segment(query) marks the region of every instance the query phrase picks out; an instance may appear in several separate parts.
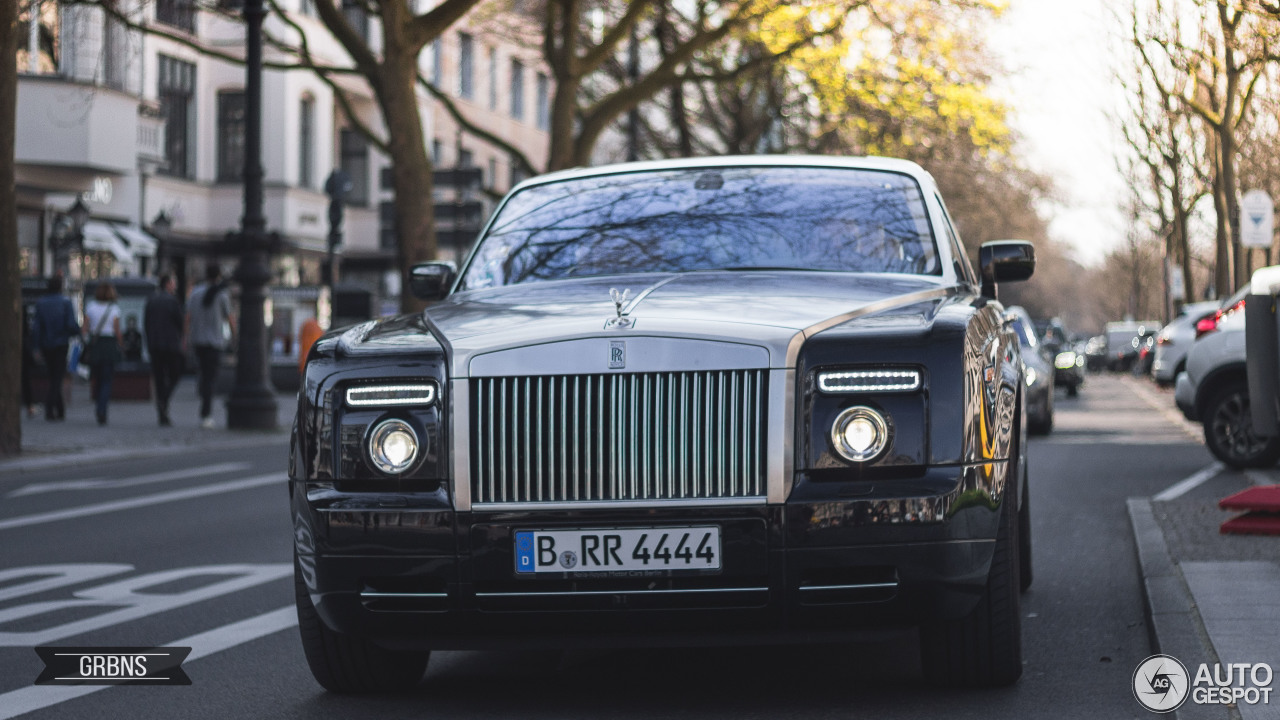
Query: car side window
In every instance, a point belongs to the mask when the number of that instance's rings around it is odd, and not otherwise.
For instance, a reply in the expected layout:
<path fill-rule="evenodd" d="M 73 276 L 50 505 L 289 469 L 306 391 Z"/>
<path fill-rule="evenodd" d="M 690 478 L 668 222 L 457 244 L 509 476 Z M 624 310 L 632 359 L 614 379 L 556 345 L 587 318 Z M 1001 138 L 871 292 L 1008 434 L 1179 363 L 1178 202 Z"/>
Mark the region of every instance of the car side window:
<path fill-rule="evenodd" d="M 958 235 L 953 225 L 945 204 L 939 195 L 934 194 L 943 212 L 945 230 L 955 262 L 957 276 L 970 284 L 977 285 L 976 275 L 973 271 Z"/>

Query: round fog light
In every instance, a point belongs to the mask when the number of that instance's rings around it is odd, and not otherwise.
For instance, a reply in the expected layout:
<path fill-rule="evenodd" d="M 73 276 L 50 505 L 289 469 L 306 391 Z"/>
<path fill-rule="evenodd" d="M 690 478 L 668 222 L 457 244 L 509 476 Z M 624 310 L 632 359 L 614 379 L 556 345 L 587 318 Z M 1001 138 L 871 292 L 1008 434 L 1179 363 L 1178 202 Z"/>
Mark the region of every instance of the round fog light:
<path fill-rule="evenodd" d="M 370 434 L 368 446 L 370 458 L 378 470 L 388 474 L 399 474 L 408 470 L 417 460 L 419 453 L 419 440 L 417 434 L 409 424 L 400 419 L 389 419 L 378 424 Z"/>
<path fill-rule="evenodd" d="M 881 413 L 869 407 L 857 406 L 845 410 L 840 413 L 833 424 L 831 435 L 832 442 L 838 453 L 847 460 L 854 462 L 865 462 L 878 456 L 887 446 L 889 439 L 888 422 Z"/>

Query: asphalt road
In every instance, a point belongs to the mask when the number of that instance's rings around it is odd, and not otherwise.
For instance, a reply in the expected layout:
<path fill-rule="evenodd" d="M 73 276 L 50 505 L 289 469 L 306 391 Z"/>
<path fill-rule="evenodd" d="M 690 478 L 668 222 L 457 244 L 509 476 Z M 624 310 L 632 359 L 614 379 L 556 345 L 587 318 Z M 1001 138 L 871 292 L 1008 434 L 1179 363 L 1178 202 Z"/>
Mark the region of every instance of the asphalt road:
<path fill-rule="evenodd" d="M 1031 443 L 1035 585 L 1023 598 L 1025 677 L 1013 688 L 965 693 L 926 686 L 920 680 L 914 634 L 858 645 L 705 649 L 437 653 L 417 691 L 401 696 L 361 698 L 331 696 L 316 686 L 304 662 L 293 613 L 284 447 L 211 451 L 0 476 L 0 717 L 46 718 L 411 717 L 629 718 L 680 717 L 771 718 L 929 717 L 970 718 L 1150 717 L 1134 700 L 1128 685 L 1135 666 L 1150 653 L 1125 499 L 1154 494 L 1212 463 L 1208 451 L 1158 407 L 1172 398 L 1138 393 L 1124 380 L 1094 376 L 1076 400 L 1059 395 L 1055 430 Z M 193 646 L 185 667 L 191 686 L 77 688 L 33 687 L 42 665 L 32 648 L 38 645 Z"/>

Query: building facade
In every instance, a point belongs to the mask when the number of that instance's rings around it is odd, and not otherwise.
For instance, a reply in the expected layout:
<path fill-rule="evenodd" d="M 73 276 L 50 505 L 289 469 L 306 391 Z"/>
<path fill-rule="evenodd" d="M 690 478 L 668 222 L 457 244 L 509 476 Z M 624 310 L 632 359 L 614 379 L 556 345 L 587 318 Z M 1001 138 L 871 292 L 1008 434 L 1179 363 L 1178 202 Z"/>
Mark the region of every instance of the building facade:
<path fill-rule="evenodd" d="M 238 229 L 242 212 L 245 127 L 244 65 L 244 30 L 231 2 L 196 4 L 194 0 L 118 0 L 113 14 L 99 5 L 43 0 L 31 9 L 38 18 L 27 46 L 19 53 L 18 176 L 23 274 L 44 276 L 54 271 L 59 248 L 66 245 L 69 212 L 78 199 L 90 210 L 70 260 L 72 278 L 152 273 L 172 268 L 184 288 L 201 279 L 208 263 L 235 264 L 225 238 Z M 272 257 L 273 284 L 287 288 L 321 283 L 329 229 L 325 183 L 331 172 L 341 169 L 350 181 L 341 250 L 344 282 L 358 284 L 375 294 L 375 312 L 393 310 L 400 292 L 389 162 L 347 118 L 330 85 L 308 69 L 272 69 L 269 64 L 296 65 L 297 56 L 267 42 L 263 80 L 263 156 L 265 213 L 269 230 L 280 234 L 283 250 Z M 512 142 L 535 159 L 546 157 L 547 134 L 538 127 L 538 57 L 522 34 L 526 19 L 503 22 L 504 32 L 474 31 L 468 23 L 497 26 L 491 20 L 511 14 L 504 3 L 484 4 L 421 56 L 419 69 L 455 100 L 471 122 Z M 505 191 L 515 178 L 507 154 L 468 139 L 424 90 L 419 99 L 425 133 L 438 166 L 475 165 L 486 171 L 486 198 Z M 312 0 L 280 0 L 287 17 L 267 16 L 265 36 L 296 45 L 300 30 L 314 59 L 338 67 L 351 62 L 318 18 Z M 348 74 L 335 79 L 362 126 L 383 133 L 378 106 L 364 81 Z M 354 2 L 343 8 L 348 19 L 378 53 L 380 33 L 376 20 Z M 457 248 L 445 248 L 446 257 L 457 257 Z"/>

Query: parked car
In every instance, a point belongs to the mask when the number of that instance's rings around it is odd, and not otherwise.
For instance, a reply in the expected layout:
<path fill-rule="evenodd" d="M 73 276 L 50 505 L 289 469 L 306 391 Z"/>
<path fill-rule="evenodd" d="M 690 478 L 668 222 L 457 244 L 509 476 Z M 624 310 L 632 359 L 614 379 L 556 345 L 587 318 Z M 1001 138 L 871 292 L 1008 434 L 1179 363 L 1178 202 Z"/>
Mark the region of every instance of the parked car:
<path fill-rule="evenodd" d="M 1184 370 L 1187 353 L 1197 336 L 1205 333 L 1197 329 L 1197 324 L 1206 317 L 1213 315 L 1225 302 L 1216 300 L 1187 304 L 1183 306 L 1178 316 L 1167 325 L 1157 334 L 1155 352 L 1152 368 L 1152 374 L 1157 383 L 1166 386 L 1174 384 L 1178 374 Z"/>
<path fill-rule="evenodd" d="M 1107 323 L 1105 330 L 1107 342 L 1107 357 L 1106 368 L 1112 371 L 1125 372 L 1132 370 L 1147 336 L 1153 335 L 1160 330 L 1160 323 L 1153 321 L 1125 321 Z"/>
<path fill-rule="evenodd" d="M 420 680 L 432 650 L 506 645 L 595 646 L 740 642 L 753 638 L 824 639 L 892 626 L 920 626 L 922 667 L 933 682 L 971 686 L 1008 685 L 1021 675 L 1019 592 L 1032 580 L 1024 408 L 1029 393 L 1018 338 L 1005 324 L 996 284 L 1030 277 L 1035 257 L 1029 242 L 1001 241 L 982 246 L 974 273 L 930 175 L 912 162 L 885 159 L 761 156 L 690 159 L 568 170 L 523 181 L 501 202 L 459 274 L 449 262 L 411 267 L 409 289 L 432 304 L 421 313 L 363 323 L 322 337 L 309 354 L 291 441 L 290 478 L 297 606 L 303 649 L 314 678 L 331 691 L 372 692 L 412 686 Z"/>
<path fill-rule="evenodd" d="M 1192 346 L 1186 358 L 1186 370 L 1178 375 L 1175 388 L 1175 403 L 1188 419 L 1203 424 L 1206 445 L 1213 455 L 1225 464 L 1234 468 L 1271 467 L 1280 457 L 1280 437 L 1259 437 L 1253 430 L 1246 372 L 1244 295 L 1240 299 L 1214 313 L 1212 323 L 1204 322 L 1205 332 Z"/>
<path fill-rule="evenodd" d="M 1028 312 L 1019 305 L 1008 309 L 1006 314 L 1011 320 L 1011 326 L 1018 338 L 1022 349 L 1021 354 L 1027 388 L 1027 414 L 1029 431 L 1034 434 L 1047 434 L 1052 431 L 1055 378 L 1055 364 L 1041 351 L 1032 320 Z"/>

